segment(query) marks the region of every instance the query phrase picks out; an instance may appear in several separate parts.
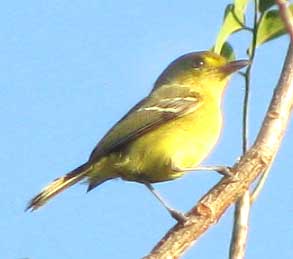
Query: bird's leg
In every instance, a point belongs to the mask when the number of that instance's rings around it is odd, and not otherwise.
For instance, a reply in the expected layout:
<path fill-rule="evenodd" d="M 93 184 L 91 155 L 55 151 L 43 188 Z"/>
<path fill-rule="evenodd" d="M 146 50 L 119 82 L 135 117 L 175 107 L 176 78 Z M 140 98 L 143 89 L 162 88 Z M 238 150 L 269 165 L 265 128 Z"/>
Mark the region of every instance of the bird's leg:
<path fill-rule="evenodd" d="M 170 207 L 164 200 L 161 196 L 154 188 L 150 183 L 146 182 L 144 182 L 144 184 L 148 189 L 158 200 L 167 210 L 174 219 L 180 223 L 184 223 L 187 219 L 187 217 L 182 213 Z"/>
<path fill-rule="evenodd" d="M 234 176 L 232 172 L 231 173 L 231 168 L 227 166 L 199 166 L 192 168 L 181 168 L 177 166 L 172 163 L 172 170 L 173 170 L 177 172 L 194 171 L 215 171 L 224 176 L 233 178 Z"/>

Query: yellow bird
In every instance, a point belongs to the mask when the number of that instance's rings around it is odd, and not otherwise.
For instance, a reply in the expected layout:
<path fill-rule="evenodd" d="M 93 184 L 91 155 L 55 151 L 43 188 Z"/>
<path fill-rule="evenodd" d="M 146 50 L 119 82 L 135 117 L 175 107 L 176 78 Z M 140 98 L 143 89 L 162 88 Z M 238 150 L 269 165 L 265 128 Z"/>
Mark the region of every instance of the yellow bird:
<path fill-rule="evenodd" d="M 62 191 L 83 179 L 87 179 L 89 184 L 88 191 L 94 188 L 105 181 L 115 178 L 143 183 L 154 192 L 151 183 L 172 180 L 182 176 L 185 172 L 196 168 L 202 160 L 206 158 L 217 142 L 222 128 L 222 120 L 221 103 L 224 90 L 232 73 L 249 64 L 248 60 L 241 60 L 229 62 L 223 57 L 212 52 L 203 51 L 185 54 L 174 61 L 165 69 L 156 81 L 150 94 L 133 107 L 121 120 L 116 123 L 100 141 L 92 152 L 87 162 L 64 176 L 56 179 L 31 200 L 27 209 L 35 210 L 46 203 L 50 199 Z M 180 219 L 180 215 L 164 204 L 174 218 Z M 158 194 L 154 193 L 159 199 Z"/>

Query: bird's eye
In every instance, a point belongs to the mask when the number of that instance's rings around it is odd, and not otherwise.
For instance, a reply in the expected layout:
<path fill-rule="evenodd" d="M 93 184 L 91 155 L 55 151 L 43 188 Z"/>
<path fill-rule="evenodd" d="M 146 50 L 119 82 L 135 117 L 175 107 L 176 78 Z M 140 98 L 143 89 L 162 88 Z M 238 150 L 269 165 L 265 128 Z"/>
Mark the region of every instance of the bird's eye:
<path fill-rule="evenodd" d="M 194 69 L 198 69 L 202 67 L 204 64 L 204 60 L 201 58 L 197 58 L 192 61 L 192 66 Z"/>

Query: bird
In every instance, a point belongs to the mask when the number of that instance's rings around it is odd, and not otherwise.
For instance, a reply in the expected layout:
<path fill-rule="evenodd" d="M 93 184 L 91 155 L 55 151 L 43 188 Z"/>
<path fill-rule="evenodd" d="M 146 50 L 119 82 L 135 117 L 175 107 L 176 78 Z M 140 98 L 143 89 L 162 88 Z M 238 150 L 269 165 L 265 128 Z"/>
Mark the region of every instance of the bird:
<path fill-rule="evenodd" d="M 44 205 L 49 200 L 67 188 L 83 180 L 88 182 L 88 192 L 109 179 L 120 178 L 127 181 L 132 181 L 144 184 L 161 202 L 175 219 L 182 219 L 182 214 L 168 206 L 154 189 L 152 184 L 176 179 L 182 176 L 187 172 L 199 168 L 200 163 L 207 157 L 218 141 L 223 125 L 221 105 L 224 91 L 232 74 L 249 64 L 249 60 L 240 60 L 228 61 L 225 57 L 210 51 L 200 51 L 185 54 L 171 62 L 156 80 L 150 93 L 127 112 L 105 135 L 98 143 L 90 154 L 88 161 L 70 172 L 56 179 L 44 188 L 29 203 L 26 209 L 33 211 Z"/>

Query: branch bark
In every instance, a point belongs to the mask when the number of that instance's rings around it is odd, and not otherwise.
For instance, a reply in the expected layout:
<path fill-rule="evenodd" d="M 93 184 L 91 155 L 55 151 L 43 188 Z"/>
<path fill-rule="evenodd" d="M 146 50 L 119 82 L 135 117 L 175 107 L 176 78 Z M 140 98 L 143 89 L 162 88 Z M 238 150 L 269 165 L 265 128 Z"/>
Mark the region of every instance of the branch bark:
<path fill-rule="evenodd" d="M 227 208 L 237 200 L 249 187 L 252 182 L 267 169 L 274 159 L 276 155 L 282 140 L 289 121 L 293 105 L 293 47 L 290 43 L 285 63 L 280 78 L 261 128 L 257 137 L 253 145 L 240 160 L 240 161 L 233 166 L 232 171 L 235 175 L 235 179 L 224 178 L 218 183 L 205 195 L 200 200 L 197 205 L 188 212 L 188 220 L 183 224 L 177 224 L 172 228 L 168 232 L 154 248 L 148 256 L 143 259 L 175 259 L 180 257 L 195 241 L 203 233 L 212 225 L 216 223 Z"/>
<path fill-rule="evenodd" d="M 289 8 L 288 8 L 290 3 L 286 0 L 275 0 L 275 3 L 278 5 L 280 16 L 282 20 L 286 30 L 290 37 L 292 43 L 293 40 L 293 25 L 292 27 L 293 22 L 293 18 Z"/>

